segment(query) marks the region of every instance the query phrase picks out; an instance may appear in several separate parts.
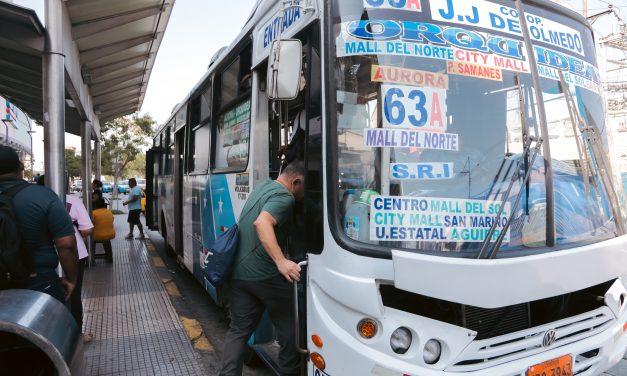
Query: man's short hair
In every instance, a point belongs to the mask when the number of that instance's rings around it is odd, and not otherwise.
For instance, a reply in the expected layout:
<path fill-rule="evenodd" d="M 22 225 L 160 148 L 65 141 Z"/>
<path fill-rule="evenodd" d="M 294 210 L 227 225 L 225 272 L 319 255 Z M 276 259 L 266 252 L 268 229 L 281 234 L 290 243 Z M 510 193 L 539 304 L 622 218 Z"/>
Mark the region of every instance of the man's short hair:
<path fill-rule="evenodd" d="M 103 184 L 99 179 L 94 179 L 92 183 L 97 186 L 97 187 L 102 188 Z"/>
<path fill-rule="evenodd" d="M 18 155 L 14 148 L 4 145 L 0 145 L 0 174 L 7 174 L 12 173 L 19 172 L 20 168 L 20 160 Z"/>
<path fill-rule="evenodd" d="M 134 184 L 132 185 L 137 185 L 136 179 L 134 178 L 130 178 L 128 181 L 129 185 Z"/>
<path fill-rule="evenodd" d="M 292 162 L 287 165 L 282 172 L 281 175 L 284 175 L 292 177 L 297 177 L 299 176 L 304 178 L 306 174 L 306 172 L 305 165 L 303 161 L 298 160 L 293 162 Z"/>

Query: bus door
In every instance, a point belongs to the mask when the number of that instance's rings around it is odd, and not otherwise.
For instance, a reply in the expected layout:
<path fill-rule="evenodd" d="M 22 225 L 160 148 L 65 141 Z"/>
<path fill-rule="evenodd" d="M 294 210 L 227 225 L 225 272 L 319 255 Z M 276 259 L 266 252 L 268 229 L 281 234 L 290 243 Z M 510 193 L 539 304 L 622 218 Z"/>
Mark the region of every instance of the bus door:
<path fill-rule="evenodd" d="M 264 171 L 270 179 L 276 179 L 290 158 L 304 162 L 307 173 L 305 177 L 305 195 L 303 200 L 296 203 L 291 233 L 289 238 L 287 251 L 289 258 L 297 262 L 305 259 L 307 253 L 320 253 L 323 245 L 322 138 L 321 113 L 321 89 L 320 41 L 319 24 L 315 21 L 312 26 L 295 36 L 302 41 L 303 49 L 303 64 L 302 79 L 306 82 L 295 99 L 287 101 L 268 100 L 266 93 L 259 93 L 257 117 L 268 116 L 259 123 L 264 125 L 266 134 L 255 141 L 255 147 L 260 145 L 259 139 L 265 139 L 267 147 L 265 156 L 259 158 L 259 167 L 255 166 L 255 170 Z M 268 318 L 264 317 L 254 334 L 253 348 L 266 363 L 271 362 L 278 364 L 271 344 L 276 335 Z M 304 318 L 306 295 L 301 293 L 299 297 L 299 316 Z M 264 64 L 256 71 L 261 82 L 265 82 L 267 65 Z M 306 269 L 302 270 L 299 291 L 305 291 Z M 299 331 L 303 339 L 306 332 L 306 320 L 301 319 Z M 306 343 L 302 338 L 300 344 Z"/>
<path fill-rule="evenodd" d="M 159 223 L 158 201 L 159 191 L 158 179 L 159 175 L 159 162 L 161 159 L 161 147 L 153 147 L 147 151 L 146 156 L 146 224 L 149 229 L 154 230 L 158 229 Z"/>
<path fill-rule="evenodd" d="M 183 169 L 185 137 L 185 128 L 182 128 L 175 133 L 174 173 L 174 225 L 175 245 L 174 249 L 177 255 L 183 256 L 183 204 Z"/>

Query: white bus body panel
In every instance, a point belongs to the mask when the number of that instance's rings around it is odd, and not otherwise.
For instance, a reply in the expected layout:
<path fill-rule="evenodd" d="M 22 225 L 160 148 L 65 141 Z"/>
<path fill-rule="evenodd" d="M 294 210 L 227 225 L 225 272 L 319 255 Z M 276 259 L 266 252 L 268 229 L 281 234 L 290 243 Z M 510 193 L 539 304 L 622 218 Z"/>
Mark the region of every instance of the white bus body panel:
<path fill-rule="evenodd" d="M 309 259 L 308 291 L 307 298 L 308 348 L 321 354 L 324 358 L 327 366 L 323 374 L 309 362 L 309 375 L 422 375 L 465 375 L 524 376 L 529 366 L 568 354 L 575 360 L 577 355 L 599 348 L 598 356 L 574 364 L 574 372 L 592 367 L 581 375 L 594 375 L 619 361 L 627 349 L 627 336 L 622 326 L 627 320 L 627 310 L 624 303 L 621 307 L 601 307 L 596 310 L 533 328 L 492 338 L 473 342 L 477 333 L 468 329 L 383 306 L 379 292 L 379 284 L 394 282 L 394 265 L 392 261 L 358 256 L 334 246 L 327 247 L 321 255 L 311 255 Z M 574 291 L 579 288 L 579 282 L 568 287 L 561 283 L 550 283 L 545 280 L 526 282 L 520 287 L 516 281 L 491 279 L 487 285 L 476 285 L 486 295 L 490 295 L 489 304 L 498 307 L 512 304 L 508 295 L 513 288 L 517 303 Z M 451 272 L 435 281 L 420 281 L 433 287 L 432 297 L 440 298 L 451 290 L 467 289 L 468 275 L 464 274 L 463 279 Z M 400 325 L 410 329 L 414 338 L 408 353 L 401 355 L 395 354 L 390 347 L 390 336 Z M 550 329 L 574 332 L 591 326 L 591 330 L 568 337 L 563 344 L 557 343 L 554 349 L 542 348 L 542 335 Z M 434 366 L 424 364 L 422 351 L 426 342 L 434 337 L 443 344 L 442 357 Z M 379 326 L 378 334 L 371 340 L 362 339 L 357 332 L 357 323 L 364 318 L 375 319 Z M 626 293 L 624 276 L 606 295 L 606 302 L 616 304 L 617 296 Z M 531 270 L 536 261 L 535 257 L 521 259 L 516 268 L 511 266 L 513 275 Z M 589 272 L 604 282 L 619 276 L 610 274 L 614 269 L 602 266 L 602 272 Z M 464 366 L 453 366 L 459 361 L 484 357 L 497 358 L 488 362 Z M 612 253 L 624 239 L 608 242 L 617 243 L 603 251 L 598 244 L 587 252 L 596 252 L 598 258 L 603 253 Z M 414 267 L 408 275 L 415 276 L 434 267 L 429 263 L 420 266 L 413 260 Z M 310 337 L 314 334 L 320 335 L 324 343 L 323 349 L 316 348 Z M 532 349 L 513 355 L 508 354 L 516 345 Z M 566 259 L 565 263 L 581 262 L 570 260 L 565 251 L 551 257 L 559 259 Z M 486 277 L 503 278 L 493 267 Z M 493 294 L 486 289 L 498 286 L 499 291 L 509 293 Z M 535 293 L 534 298 L 523 290 L 539 291 L 544 287 L 543 293 Z M 584 270 L 575 271 L 571 274 L 581 277 Z M 328 235 L 326 245 L 334 241 Z M 500 349 L 499 344 L 506 342 L 505 349 Z M 595 284 L 585 282 L 585 287 Z"/>
<path fill-rule="evenodd" d="M 394 285 L 400 289 L 448 301 L 485 308 L 497 308 L 541 299 L 564 294 L 583 289 L 611 280 L 626 273 L 627 261 L 627 235 L 606 241 L 585 246 L 531 256 L 489 260 L 480 260 L 432 256 L 396 250 L 392 252 L 394 271 Z"/>

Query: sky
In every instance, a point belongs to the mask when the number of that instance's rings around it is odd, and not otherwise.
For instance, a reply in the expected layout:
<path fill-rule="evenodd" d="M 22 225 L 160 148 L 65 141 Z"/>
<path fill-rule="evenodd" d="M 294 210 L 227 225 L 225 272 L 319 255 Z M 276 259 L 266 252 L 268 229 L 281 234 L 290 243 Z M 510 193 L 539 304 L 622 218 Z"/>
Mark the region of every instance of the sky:
<path fill-rule="evenodd" d="M 203 75 L 213 54 L 220 48 L 231 43 L 241 30 L 256 0 L 232 0 L 228 1 L 206 0 L 176 0 L 174 7 L 151 74 L 145 98 L 139 114 L 149 113 L 160 125 L 167 119 L 175 105 L 183 99 Z M 605 10 L 610 2 L 618 10 L 623 20 L 627 22 L 627 0 L 588 0 L 589 15 L 595 14 Z M 35 127 L 38 132 L 34 136 L 34 144 L 36 169 L 44 169 L 38 165 L 43 159 L 43 127 Z M 610 29 L 618 24 L 613 16 L 603 16 L 592 26 L 603 35 L 615 30 Z M 17 4 L 34 9 L 44 23 L 44 0 L 13 0 Z M 80 138 L 69 134 L 66 138 L 66 146 L 75 146 L 80 152 Z M 583 0 L 566 0 L 576 11 L 582 11 Z"/>
<path fill-rule="evenodd" d="M 149 113 L 160 125 L 167 119 L 175 105 L 185 98 L 189 92 L 204 74 L 214 53 L 224 46 L 230 45 L 240 32 L 253 7 L 255 0 L 233 0 L 229 1 L 205 0 L 176 0 L 153 68 L 140 114 Z M 35 170 L 43 170 L 43 127 L 35 127 L 36 131 L 33 138 L 34 146 Z M 15 4 L 34 9 L 44 24 L 44 0 L 13 0 Z M 66 146 L 74 146 L 80 152 L 80 137 L 67 134 L 66 139 Z"/>

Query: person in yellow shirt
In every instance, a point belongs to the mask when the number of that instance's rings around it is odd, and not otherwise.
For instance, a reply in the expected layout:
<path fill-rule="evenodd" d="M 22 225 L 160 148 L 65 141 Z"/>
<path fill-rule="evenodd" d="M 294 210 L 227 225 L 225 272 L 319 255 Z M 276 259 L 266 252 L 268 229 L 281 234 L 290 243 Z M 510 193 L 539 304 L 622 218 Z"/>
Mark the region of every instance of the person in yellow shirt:
<path fill-rule="evenodd" d="M 116 234 L 113 223 L 114 222 L 113 213 L 107 209 L 107 205 L 103 198 L 99 198 L 94 204 L 94 209 L 92 213 L 94 227 L 92 235 L 94 243 L 99 243 L 103 244 L 107 261 L 111 262 L 113 261 L 112 254 L 112 248 L 110 240 L 114 239 Z"/>

